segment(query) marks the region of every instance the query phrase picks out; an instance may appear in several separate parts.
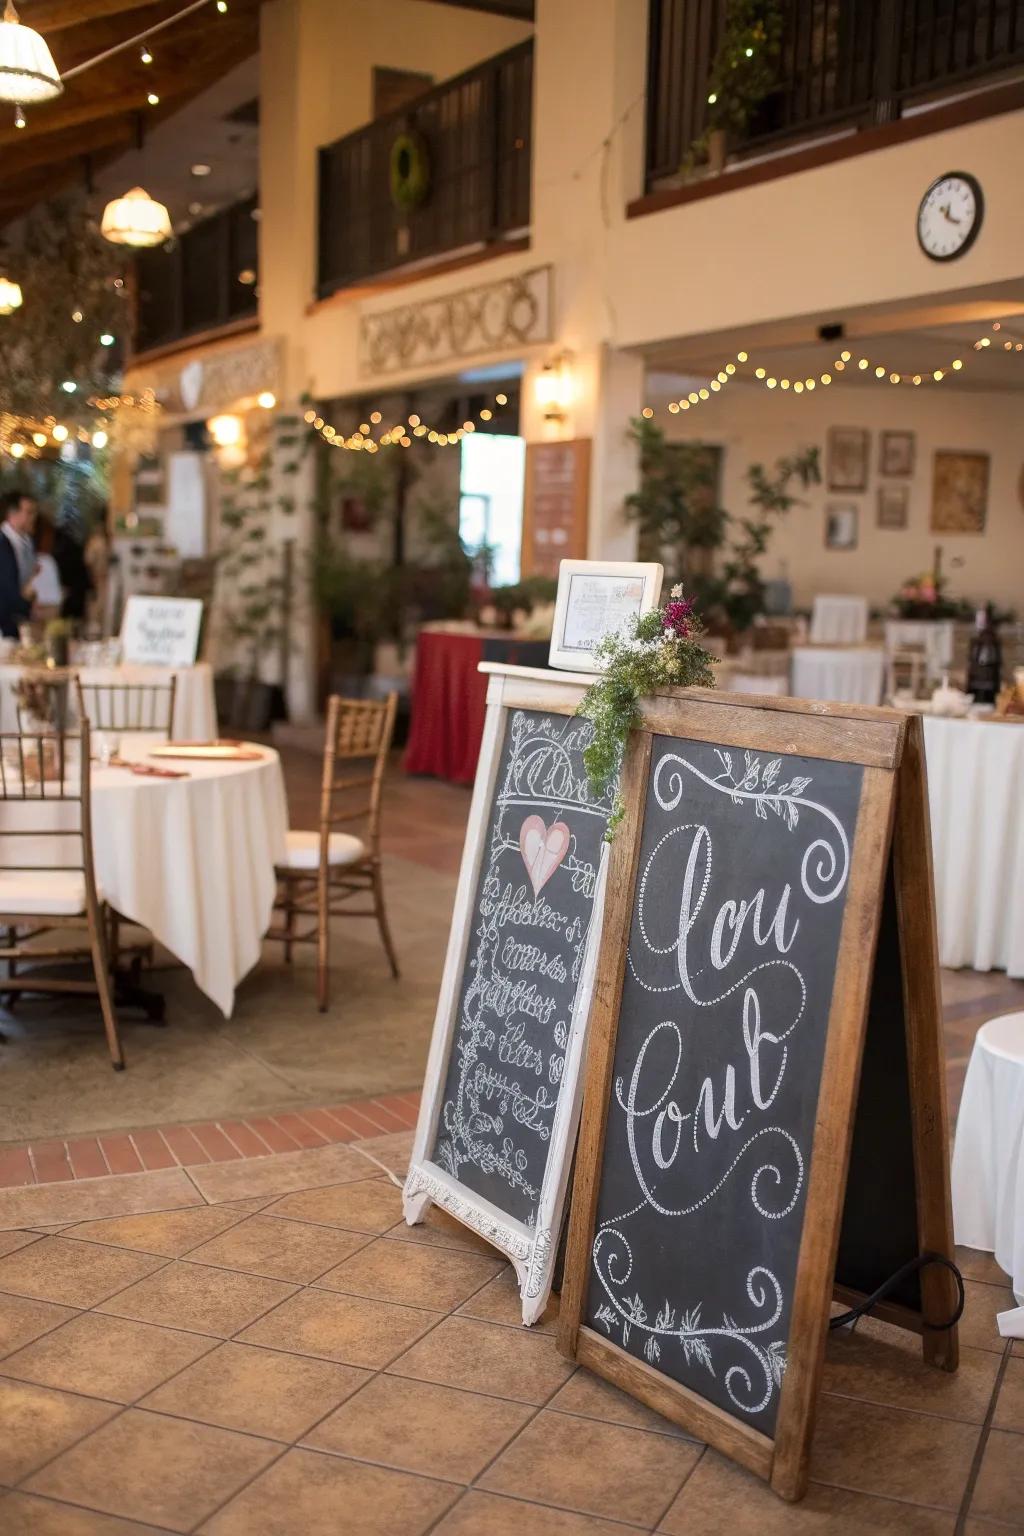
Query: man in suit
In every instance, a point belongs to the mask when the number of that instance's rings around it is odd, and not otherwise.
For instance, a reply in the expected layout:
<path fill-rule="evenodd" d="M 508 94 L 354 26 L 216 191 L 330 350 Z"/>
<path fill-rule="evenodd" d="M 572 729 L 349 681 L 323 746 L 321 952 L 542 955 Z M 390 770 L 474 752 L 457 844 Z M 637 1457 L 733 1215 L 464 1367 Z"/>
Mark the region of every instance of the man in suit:
<path fill-rule="evenodd" d="M 31 533 L 35 510 L 33 498 L 24 491 L 13 490 L 0 497 L 0 623 L 0 633 L 9 638 L 18 638 L 19 626 L 30 618 L 32 610 L 31 584 L 35 576 L 36 558 Z"/>

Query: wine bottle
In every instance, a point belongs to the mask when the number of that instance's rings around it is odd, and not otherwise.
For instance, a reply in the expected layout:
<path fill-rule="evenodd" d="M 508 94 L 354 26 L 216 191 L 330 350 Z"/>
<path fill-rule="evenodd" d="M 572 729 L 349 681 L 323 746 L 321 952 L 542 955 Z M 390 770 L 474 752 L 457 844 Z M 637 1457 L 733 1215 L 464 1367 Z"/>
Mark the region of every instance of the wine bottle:
<path fill-rule="evenodd" d="M 1001 680 L 1001 648 L 997 632 L 992 621 L 991 605 L 987 604 L 976 611 L 975 632 L 970 643 L 967 679 L 967 692 L 973 695 L 974 703 L 995 704 L 999 692 Z"/>

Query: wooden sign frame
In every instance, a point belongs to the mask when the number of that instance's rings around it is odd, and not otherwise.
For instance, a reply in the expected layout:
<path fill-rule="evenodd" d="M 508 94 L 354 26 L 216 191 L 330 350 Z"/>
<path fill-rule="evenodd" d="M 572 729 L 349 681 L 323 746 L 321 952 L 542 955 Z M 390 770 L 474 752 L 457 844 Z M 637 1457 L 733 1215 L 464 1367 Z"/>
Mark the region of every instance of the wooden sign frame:
<path fill-rule="evenodd" d="M 524 1325 L 541 1317 L 549 1297 L 557 1258 L 582 1097 L 582 1066 L 592 987 L 600 939 L 608 848 L 602 844 L 593 909 L 579 982 L 576 990 L 535 1225 L 517 1221 L 431 1160 L 444 1098 L 447 1069 L 457 1032 L 462 979 L 474 925 L 473 909 L 478 880 L 487 849 L 489 819 L 509 713 L 529 709 L 572 717 L 591 679 L 577 675 L 482 662 L 479 670 L 489 674 L 486 720 L 417 1125 L 403 1195 L 404 1217 L 410 1226 L 423 1220 L 431 1203 L 436 1203 L 509 1257 L 521 1286 Z"/>
<path fill-rule="evenodd" d="M 762 1477 L 785 1499 L 798 1500 L 807 1489 L 809 1458 L 833 1294 L 845 1301 L 863 1299 L 835 1281 L 835 1277 L 881 913 L 887 880 L 894 880 L 900 945 L 918 1251 L 954 1257 L 929 818 L 921 719 L 894 711 L 695 690 L 670 690 L 642 702 L 642 721 L 627 750 L 620 791 L 627 810 L 611 851 L 601 953 L 594 990 L 588 1064 L 558 1331 L 558 1348 Z M 632 917 L 653 740 L 658 735 L 861 765 L 863 772 L 825 1045 L 789 1331 L 788 1361 L 781 1387 L 774 1437 L 769 1437 L 633 1355 L 584 1323 L 620 1009 Z M 932 1265 L 920 1274 L 921 1309 L 881 1304 L 877 1316 L 922 1335 L 925 1361 L 952 1372 L 959 1361 L 956 1329 L 930 1331 L 923 1321 L 955 1315 L 954 1276 Z"/>
<path fill-rule="evenodd" d="M 586 556 L 590 478 L 591 440 L 586 438 L 530 442 L 526 445 L 523 519 L 521 539 L 521 572 L 524 577 L 543 573 L 542 568 L 550 559 L 556 568 L 548 574 L 557 575 L 557 563 L 564 558 L 581 559 Z M 566 494 L 570 514 L 566 542 L 549 553 L 539 554 L 536 544 L 538 522 L 538 466 L 545 458 L 563 455 L 571 462 L 571 484 Z"/>

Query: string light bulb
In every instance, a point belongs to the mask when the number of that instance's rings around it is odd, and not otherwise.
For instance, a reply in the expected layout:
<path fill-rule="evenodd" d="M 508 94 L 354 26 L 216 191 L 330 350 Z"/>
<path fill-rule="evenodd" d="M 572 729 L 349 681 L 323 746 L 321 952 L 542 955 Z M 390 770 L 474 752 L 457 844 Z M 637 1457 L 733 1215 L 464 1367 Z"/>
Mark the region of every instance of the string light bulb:
<path fill-rule="evenodd" d="M 153 55 L 148 46 L 143 43 L 140 54 L 140 60 L 143 65 L 150 65 L 153 61 Z"/>

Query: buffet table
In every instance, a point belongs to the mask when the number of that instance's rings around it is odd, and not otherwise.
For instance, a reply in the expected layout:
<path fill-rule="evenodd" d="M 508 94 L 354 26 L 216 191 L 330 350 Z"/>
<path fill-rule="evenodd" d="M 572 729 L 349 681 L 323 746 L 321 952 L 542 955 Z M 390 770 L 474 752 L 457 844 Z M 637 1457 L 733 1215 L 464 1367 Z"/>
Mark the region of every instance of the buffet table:
<path fill-rule="evenodd" d="M 83 666 L 74 668 L 84 685 L 167 685 L 173 675 L 176 679 L 175 709 L 172 734 L 179 740 L 212 740 L 218 735 L 212 667 L 207 663 L 201 662 L 189 667 L 173 668 L 123 663 L 113 666 Z M 25 668 L 19 664 L 3 663 L 0 667 L 0 730 L 7 732 L 18 730 L 18 720 L 15 687 Z"/>
<path fill-rule="evenodd" d="M 1010 977 L 1024 978 L 1024 724 L 926 717 L 924 723 L 935 873 L 936 905 L 941 965 L 952 968 L 1005 969 Z"/>
<path fill-rule="evenodd" d="M 436 628 L 422 630 L 418 638 L 411 702 L 412 712 L 405 762 L 408 774 L 429 775 L 460 784 L 473 784 L 483 731 L 488 678 L 477 671 L 481 660 L 536 667 L 546 666 L 550 641 L 519 638 L 501 632 Z"/>

